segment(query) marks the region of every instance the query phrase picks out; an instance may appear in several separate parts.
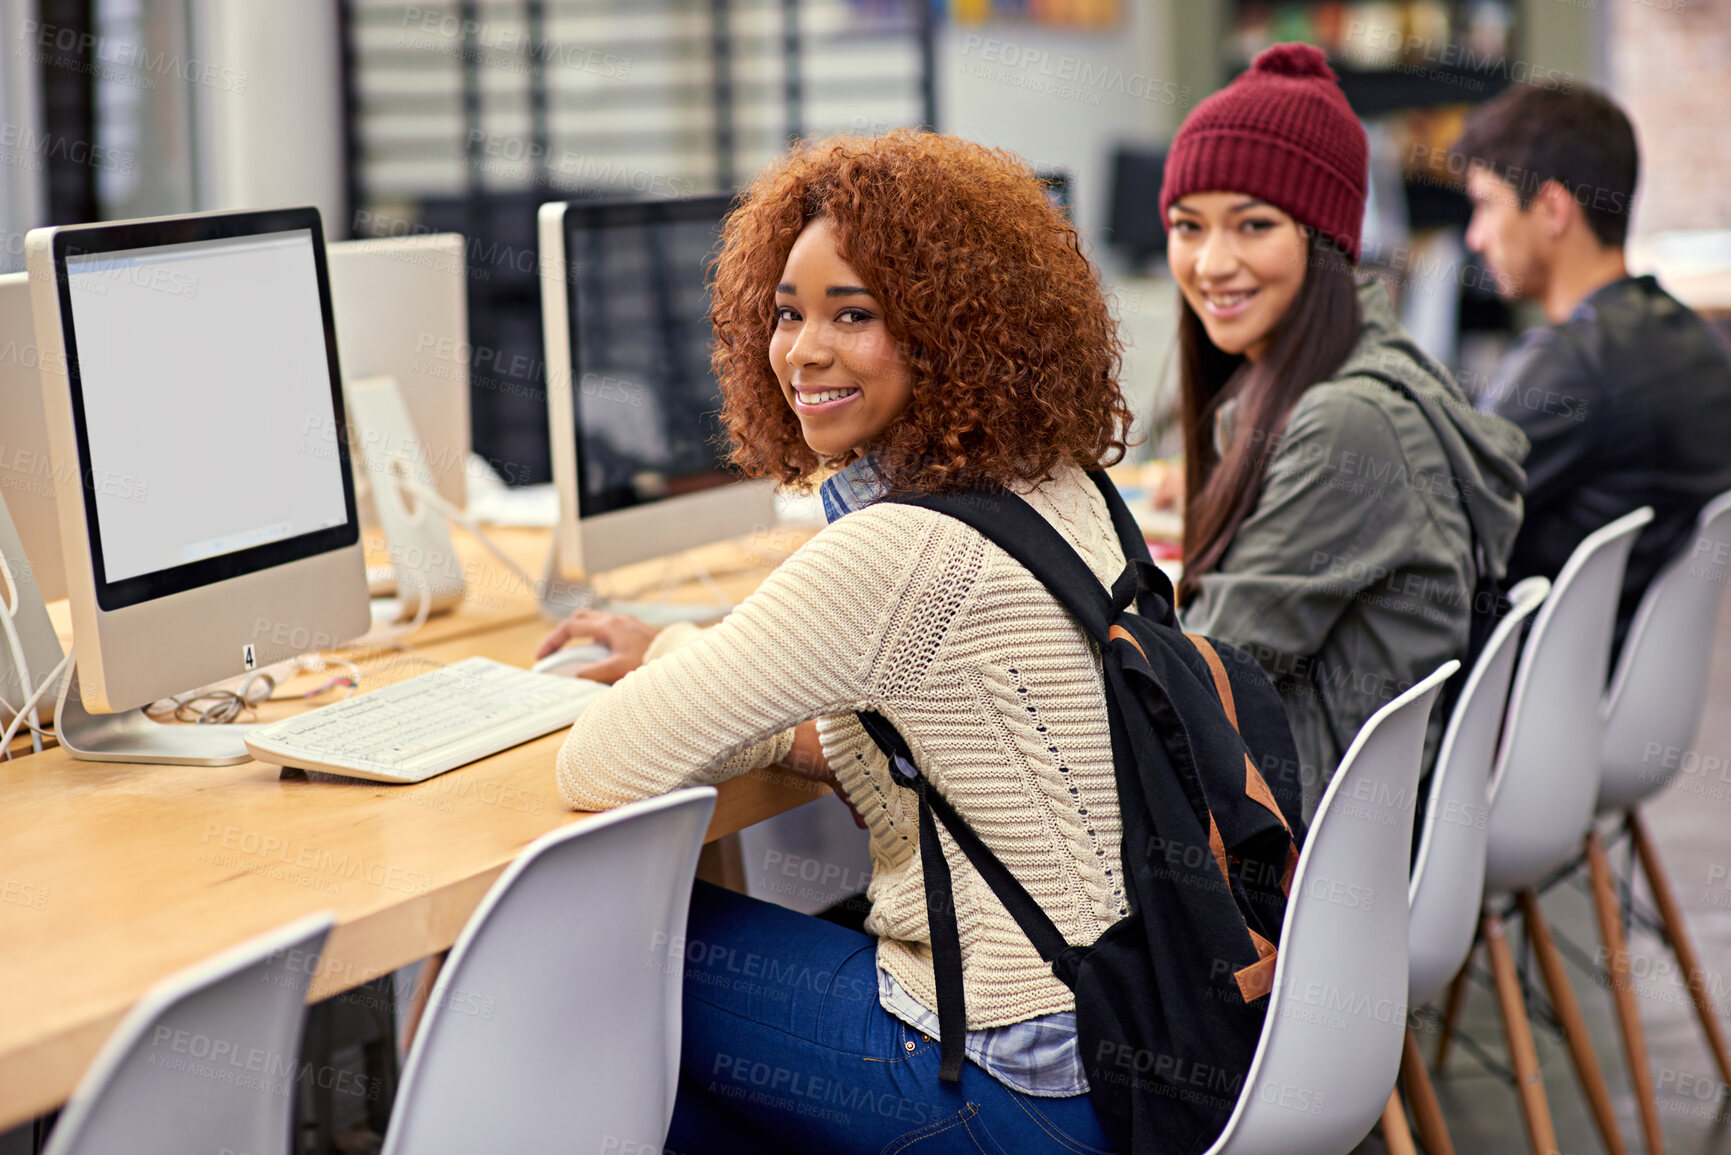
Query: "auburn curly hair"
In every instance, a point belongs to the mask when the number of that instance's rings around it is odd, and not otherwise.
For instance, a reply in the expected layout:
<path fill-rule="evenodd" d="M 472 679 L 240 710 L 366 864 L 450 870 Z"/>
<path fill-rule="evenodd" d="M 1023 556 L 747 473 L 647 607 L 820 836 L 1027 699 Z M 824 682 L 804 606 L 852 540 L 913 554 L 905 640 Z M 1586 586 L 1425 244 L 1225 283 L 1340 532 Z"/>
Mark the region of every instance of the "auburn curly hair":
<path fill-rule="evenodd" d="M 1123 349 L 1098 281 L 1073 226 L 1053 208 L 1032 169 L 1013 155 L 950 136 L 901 129 L 878 138 L 840 137 L 798 146 L 758 176 L 726 219 L 712 274 L 713 367 L 719 379 L 732 461 L 748 475 L 796 485 L 841 460 L 822 460 L 806 443 L 770 363 L 769 347 L 775 320 L 774 294 L 791 247 L 806 223 L 821 216 L 831 221 L 839 251 L 884 309 L 886 327 L 907 361 L 913 391 L 909 406 L 872 448 L 884 481 L 894 490 L 936 492 L 996 483 L 1040 481 L 1062 461 L 1093 469 L 1121 459 L 1132 416 L 1117 379 Z"/>

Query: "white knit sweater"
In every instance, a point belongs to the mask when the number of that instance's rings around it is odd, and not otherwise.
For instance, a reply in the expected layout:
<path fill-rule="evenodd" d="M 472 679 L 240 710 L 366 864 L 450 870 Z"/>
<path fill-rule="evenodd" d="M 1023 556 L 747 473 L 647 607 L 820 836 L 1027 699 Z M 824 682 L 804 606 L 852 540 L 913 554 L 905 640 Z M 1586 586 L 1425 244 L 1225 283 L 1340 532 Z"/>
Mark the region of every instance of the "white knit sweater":
<path fill-rule="evenodd" d="M 936 1007 L 914 797 L 891 781 L 885 759 L 857 723 L 852 711 L 872 708 L 897 725 L 925 773 L 1044 908 L 1071 944 L 1089 944 L 1126 912 L 1119 849 L 1121 830 L 1098 650 L 1068 614 L 1020 564 L 959 521 L 921 509 L 886 503 L 850 513 L 815 536 L 720 624 L 709 630 L 666 631 L 645 665 L 627 676 L 578 720 L 558 756 L 559 789 L 574 808 L 598 810 L 696 783 L 715 783 L 786 756 L 795 724 L 817 718 L 824 751 L 853 804 L 868 821 L 873 868 L 867 929 L 879 938 L 878 963 L 925 1006 Z M 954 881 L 970 1030 L 1073 1009 L 1073 996 L 1052 974 L 1006 911 L 946 835 L 941 834 Z M 1116 579 L 1125 564 L 1103 498 L 1081 470 L 1069 467 L 1023 496 L 1074 545 L 1103 584 Z"/>

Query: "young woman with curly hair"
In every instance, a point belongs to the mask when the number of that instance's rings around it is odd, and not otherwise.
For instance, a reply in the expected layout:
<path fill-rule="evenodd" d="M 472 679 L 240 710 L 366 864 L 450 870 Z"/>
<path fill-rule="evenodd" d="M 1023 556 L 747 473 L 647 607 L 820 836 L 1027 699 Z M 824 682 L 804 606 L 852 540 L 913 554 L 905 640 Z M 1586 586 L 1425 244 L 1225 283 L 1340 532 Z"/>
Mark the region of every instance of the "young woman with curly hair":
<path fill-rule="evenodd" d="M 593 635 L 615 651 L 604 676 L 625 675 L 573 728 L 558 758 L 559 787 L 572 806 L 593 811 L 782 761 L 830 781 L 870 832 L 869 935 L 703 885 L 696 887 L 686 939 L 682 1071 L 669 1148 L 679 1152 L 1092 1151 L 1110 1148 L 1090 1105 L 1077 1047 L 1073 998 L 953 844 L 947 846 L 963 955 L 968 1059 L 959 1083 L 940 1082 L 935 991 L 915 799 L 896 785 L 854 711 L 874 710 L 895 724 L 932 780 L 1075 944 L 1089 944 L 1125 913 L 1118 805 L 1099 657 L 1086 634 L 1022 566 L 959 520 L 877 498 L 885 492 L 948 492 L 998 483 L 1020 494 L 1062 532 L 1106 585 L 1126 567 L 1103 497 L 1084 473 L 1120 457 L 1130 416 L 1116 380 L 1121 348 L 1093 267 L 1029 168 L 1007 154 L 941 135 L 899 132 L 875 139 L 837 139 L 800 147 L 756 178 L 727 220 L 713 279 L 714 354 L 734 460 L 746 474 L 807 486 L 819 478 L 830 523 L 714 629 L 648 627 L 606 614 L 575 614 L 542 648 Z"/>

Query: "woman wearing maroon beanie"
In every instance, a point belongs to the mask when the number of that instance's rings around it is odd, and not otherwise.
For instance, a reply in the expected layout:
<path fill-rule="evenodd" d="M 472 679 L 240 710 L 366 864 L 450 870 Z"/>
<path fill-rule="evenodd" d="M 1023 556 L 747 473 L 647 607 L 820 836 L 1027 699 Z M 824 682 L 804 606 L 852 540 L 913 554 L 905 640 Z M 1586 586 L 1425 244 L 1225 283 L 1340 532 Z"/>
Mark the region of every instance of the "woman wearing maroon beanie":
<path fill-rule="evenodd" d="M 1376 709 L 1467 647 L 1474 590 L 1482 569 L 1501 576 L 1519 520 L 1525 437 L 1509 422 L 1475 413 L 1443 368 L 1424 354 L 1399 324 L 1382 284 L 1354 280 L 1367 182 L 1367 139 L 1320 51 L 1307 45 L 1283 43 L 1260 54 L 1246 73 L 1196 107 L 1173 139 L 1160 201 L 1169 229 L 1168 263 L 1181 291 L 1179 332 L 1181 408 L 1185 454 L 1184 576 L 1179 588 L 1186 628 L 1236 643 L 1256 656 L 1282 692 L 1300 756 L 1307 820 L 1355 732 Z M 1442 724 L 1434 718 L 1427 766 Z"/>

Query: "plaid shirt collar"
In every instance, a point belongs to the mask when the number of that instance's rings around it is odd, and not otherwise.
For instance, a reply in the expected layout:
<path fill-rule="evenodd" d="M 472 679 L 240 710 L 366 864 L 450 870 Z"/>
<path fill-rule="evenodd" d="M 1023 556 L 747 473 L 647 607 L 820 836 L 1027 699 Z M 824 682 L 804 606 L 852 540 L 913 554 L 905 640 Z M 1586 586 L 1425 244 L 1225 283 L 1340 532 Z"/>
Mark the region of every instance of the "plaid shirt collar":
<path fill-rule="evenodd" d="M 859 458 L 842 468 L 822 483 L 820 493 L 827 522 L 831 523 L 848 514 L 873 503 L 885 494 L 887 486 L 874 457 L 867 455 Z"/>

